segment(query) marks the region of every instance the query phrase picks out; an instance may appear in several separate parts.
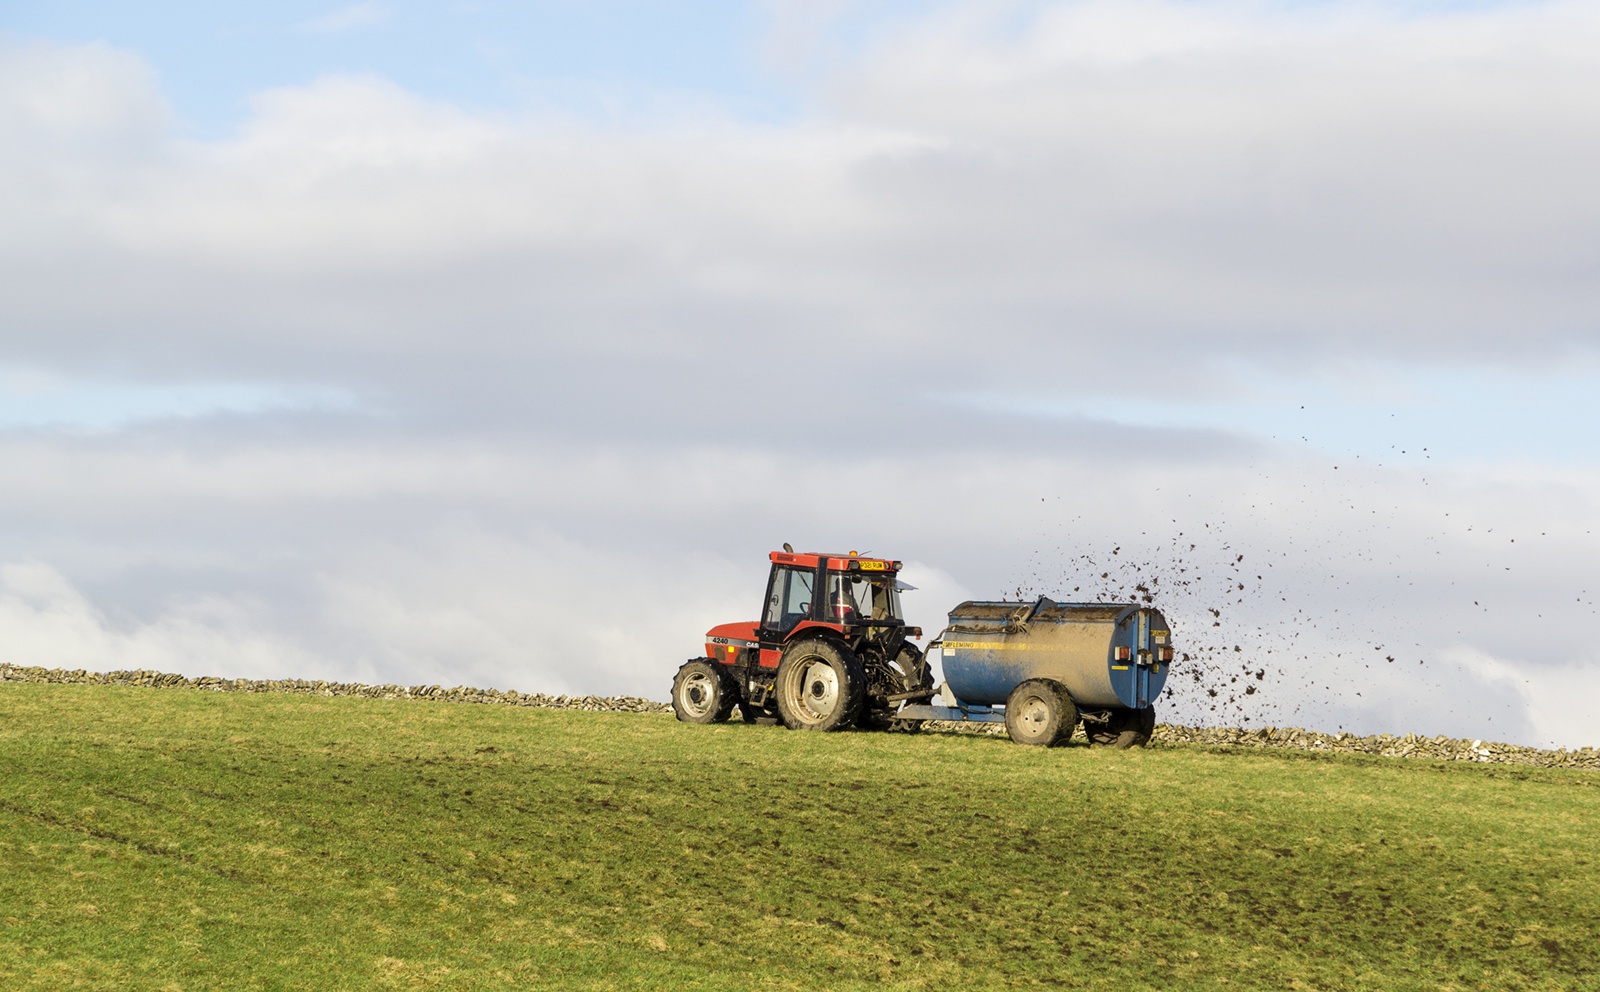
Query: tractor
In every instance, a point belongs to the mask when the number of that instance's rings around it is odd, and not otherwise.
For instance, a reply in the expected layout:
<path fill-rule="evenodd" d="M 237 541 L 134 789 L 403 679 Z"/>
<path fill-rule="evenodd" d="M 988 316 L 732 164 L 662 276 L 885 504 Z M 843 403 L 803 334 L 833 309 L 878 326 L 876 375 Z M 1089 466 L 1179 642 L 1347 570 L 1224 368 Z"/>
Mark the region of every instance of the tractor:
<path fill-rule="evenodd" d="M 849 554 L 797 553 L 787 544 L 769 555 L 771 567 L 760 621 L 718 624 L 706 634 L 706 655 L 683 663 L 672 682 L 672 705 L 679 720 L 704 724 L 727 721 L 736 707 L 747 723 L 783 724 L 792 729 L 839 731 L 854 727 L 914 733 L 923 721 L 895 718 L 903 702 L 925 701 L 935 696 L 932 674 L 923 652 L 913 643 L 923 632 L 904 623 L 899 602 L 899 561 Z"/>

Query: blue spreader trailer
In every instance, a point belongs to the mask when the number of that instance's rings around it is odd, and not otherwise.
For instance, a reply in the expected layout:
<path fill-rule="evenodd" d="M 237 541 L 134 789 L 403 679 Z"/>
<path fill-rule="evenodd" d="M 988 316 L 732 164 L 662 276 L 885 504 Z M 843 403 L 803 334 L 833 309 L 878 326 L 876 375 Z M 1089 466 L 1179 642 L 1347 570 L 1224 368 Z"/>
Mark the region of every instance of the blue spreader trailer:
<path fill-rule="evenodd" d="M 950 612 L 948 626 L 930 646 L 940 648 L 946 695 L 955 705 L 908 703 L 895 714 L 900 719 L 1005 723 L 1010 736 L 1019 743 L 1049 746 L 1067 741 L 1081 720 L 1090 742 L 1122 747 L 1148 742 L 1155 723 L 1153 703 L 1163 689 L 1174 656 L 1170 628 L 1159 610 L 1140 604 L 1058 603 L 1042 596 L 1033 602 L 967 601 Z"/>

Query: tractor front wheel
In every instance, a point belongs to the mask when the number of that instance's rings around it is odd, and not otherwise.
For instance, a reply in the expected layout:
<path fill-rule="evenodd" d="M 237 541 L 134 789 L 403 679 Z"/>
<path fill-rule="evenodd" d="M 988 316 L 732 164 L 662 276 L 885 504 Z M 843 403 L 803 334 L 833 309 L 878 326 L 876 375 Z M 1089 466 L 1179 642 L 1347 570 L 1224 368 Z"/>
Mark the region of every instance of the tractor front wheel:
<path fill-rule="evenodd" d="M 729 719 L 736 700 L 717 665 L 708 659 L 691 659 L 680 667 L 673 681 L 672 692 L 672 706 L 679 721 L 703 724 L 723 722 Z"/>
<path fill-rule="evenodd" d="M 862 709 L 866 679 L 862 663 L 849 648 L 824 640 L 809 639 L 787 646 L 777 671 L 775 693 L 779 711 L 785 724 L 792 729 L 831 731 L 846 729 L 854 724 Z"/>
<path fill-rule="evenodd" d="M 1045 679 L 1034 679 L 1023 682 L 1010 693 L 1005 706 L 1005 726 L 1013 742 L 1026 745 L 1051 747 L 1070 739 L 1078 721 L 1077 708 L 1063 686 Z"/>

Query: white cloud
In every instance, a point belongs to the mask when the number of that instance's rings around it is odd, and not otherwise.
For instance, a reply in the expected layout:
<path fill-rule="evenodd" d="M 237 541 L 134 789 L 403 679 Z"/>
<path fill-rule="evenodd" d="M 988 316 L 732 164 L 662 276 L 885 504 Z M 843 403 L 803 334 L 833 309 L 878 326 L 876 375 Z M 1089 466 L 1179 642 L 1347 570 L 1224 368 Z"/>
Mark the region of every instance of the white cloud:
<path fill-rule="evenodd" d="M 392 14 L 390 6 L 377 0 L 364 0 L 362 2 L 339 8 L 299 23 L 296 29 L 313 34 L 340 34 L 377 26 L 389 20 Z"/>
<path fill-rule="evenodd" d="M 56 570 L 37 562 L 0 562 L 0 625 L 5 631 L 4 660 L 11 665 L 103 671 L 146 669 L 198 675 L 224 673 L 231 677 L 281 678 L 326 668 L 327 662 L 290 641 L 261 633 L 250 604 L 209 595 L 178 604 L 152 620 L 114 623 Z"/>
<path fill-rule="evenodd" d="M 74 141 L 99 142 L 130 134 L 153 139 L 172 123 L 169 108 L 157 88 L 155 74 L 139 56 L 101 44 L 71 46 L 40 42 L 7 45 L 0 41 L 0 124 L 9 136 L 0 159 L 13 166 L 26 166 L 39 152 L 49 150 L 82 156 L 81 165 L 94 163 L 97 152 L 116 148 L 73 146 Z"/>
<path fill-rule="evenodd" d="M 1537 745 L 1569 747 L 1592 746 L 1599 738 L 1593 701 L 1600 700 L 1600 661 L 1591 652 L 1552 660 L 1554 664 L 1529 664 L 1526 659 L 1498 658 L 1468 646 L 1456 646 L 1447 653 L 1453 662 L 1494 686 L 1505 698 L 1513 701 L 1520 707 L 1531 730 L 1528 738 Z"/>
<path fill-rule="evenodd" d="M 1588 178 L 1600 164 L 1600 142 L 1591 138 L 1600 69 L 1588 55 L 1600 29 L 1585 6 L 1540 5 L 1397 20 L 1368 9 L 1342 20 L 1309 9 L 1093 4 L 1049 7 L 1023 32 L 953 20 L 887 37 L 836 77 L 832 108 L 784 128 L 700 118 L 618 128 L 569 119 L 478 114 L 420 98 L 379 79 L 337 78 L 261 94 L 236 139 L 200 145 L 172 140 L 153 118 L 134 116 L 161 154 L 130 174 L 127 160 L 23 142 L 11 157 L 53 177 L 40 194 L 7 205 L 19 218 L 7 240 L 25 276 L 0 297 L 0 307 L 81 352 L 73 327 L 111 315 L 203 354 L 245 342 L 296 363 L 329 347 L 413 357 L 459 339 L 454 314 L 502 353 L 536 330 L 546 347 L 719 353 L 726 338 L 765 351 L 748 327 L 780 320 L 879 358 L 912 353 L 926 370 L 957 362 L 986 385 L 1023 378 L 1038 387 L 1072 374 L 1071 355 L 1108 358 L 1127 334 L 1188 363 L 1244 354 L 1257 361 L 1377 355 L 1525 360 L 1528 347 L 1591 347 L 1597 284 L 1572 267 L 1600 231 L 1600 200 Z M 51 73 L 84 72 L 125 55 L 63 49 Z M 997 357 L 1015 347 L 1049 357 L 1050 379 Z M 964 347 L 974 326 L 1002 348 L 974 354 Z M 69 278 L 87 276 L 98 292 L 74 295 Z"/>

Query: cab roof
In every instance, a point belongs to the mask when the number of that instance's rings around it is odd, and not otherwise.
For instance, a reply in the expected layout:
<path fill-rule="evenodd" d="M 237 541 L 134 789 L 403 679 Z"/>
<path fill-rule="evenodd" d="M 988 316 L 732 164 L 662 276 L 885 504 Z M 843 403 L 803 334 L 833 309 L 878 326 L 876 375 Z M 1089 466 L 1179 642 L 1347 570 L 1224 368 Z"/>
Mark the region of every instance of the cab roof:
<path fill-rule="evenodd" d="M 773 563 L 812 568 L 825 563 L 826 568 L 839 571 L 852 570 L 887 572 L 898 571 L 902 566 L 902 561 L 864 556 L 854 553 L 827 553 L 813 552 L 797 553 L 774 551 L 769 556 Z"/>

